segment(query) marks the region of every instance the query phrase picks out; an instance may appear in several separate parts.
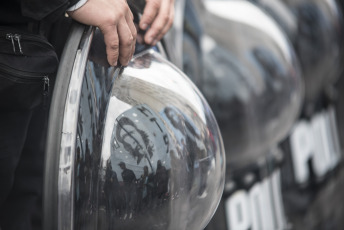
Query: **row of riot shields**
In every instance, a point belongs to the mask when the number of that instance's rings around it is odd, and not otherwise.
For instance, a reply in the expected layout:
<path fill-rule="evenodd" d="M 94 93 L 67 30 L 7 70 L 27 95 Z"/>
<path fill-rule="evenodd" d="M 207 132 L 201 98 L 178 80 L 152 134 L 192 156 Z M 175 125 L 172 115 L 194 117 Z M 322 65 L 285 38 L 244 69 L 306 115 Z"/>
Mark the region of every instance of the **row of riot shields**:
<path fill-rule="evenodd" d="M 341 95 L 343 66 L 343 27 L 342 2 L 310 0 L 215 0 L 193 1 L 186 2 L 194 11 L 201 30 L 195 38 L 185 22 L 184 34 L 185 71 L 201 90 L 213 110 L 223 137 L 226 155 L 226 171 L 224 192 L 218 210 L 205 230 L 223 229 L 231 230 L 268 229 L 342 229 L 344 212 L 341 196 L 343 186 L 342 149 L 343 138 L 342 125 L 343 100 Z M 201 56 L 201 61 L 197 64 L 189 61 L 190 37 L 194 40 L 194 52 Z M 200 74 L 191 71 L 201 65 Z"/>
<path fill-rule="evenodd" d="M 160 44 L 154 47 L 137 44 L 135 55 L 127 67 L 111 67 L 107 64 L 103 37 L 98 29 L 74 24 L 64 50 L 56 82 L 51 107 L 46 156 L 44 198 L 44 229 L 131 229 L 206 230 L 342 229 L 344 210 L 340 197 L 344 182 L 342 164 L 343 122 L 340 118 L 344 109 L 339 90 L 342 86 L 343 17 L 340 4 L 333 0 L 176 0 L 174 26 Z M 138 20 L 142 6 L 141 2 L 129 1 Z"/>

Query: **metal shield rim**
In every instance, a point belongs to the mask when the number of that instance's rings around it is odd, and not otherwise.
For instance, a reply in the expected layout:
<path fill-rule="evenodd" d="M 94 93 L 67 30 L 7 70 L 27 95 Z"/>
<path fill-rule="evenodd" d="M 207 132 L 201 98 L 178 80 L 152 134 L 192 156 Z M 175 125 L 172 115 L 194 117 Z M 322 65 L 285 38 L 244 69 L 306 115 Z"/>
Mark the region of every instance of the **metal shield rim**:
<path fill-rule="evenodd" d="M 58 228 L 57 218 L 58 214 L 58 178 L 61 141 L 61 135 L 63 124 L 65 102 L 66 102 L 67 95 L 70 78 L 72 71 L 76 54 L 83 34 L 85 30 L 86 26 L 80 24 L 75 22 L 72 26 L 65 46 L 61 58 L 58 71 L 56 76 L 56 80 L 49 114 L 48 131 L 46 145 L 44 171 L 43 200 L 43 229 L 49 229 L 54 230 Z"/>

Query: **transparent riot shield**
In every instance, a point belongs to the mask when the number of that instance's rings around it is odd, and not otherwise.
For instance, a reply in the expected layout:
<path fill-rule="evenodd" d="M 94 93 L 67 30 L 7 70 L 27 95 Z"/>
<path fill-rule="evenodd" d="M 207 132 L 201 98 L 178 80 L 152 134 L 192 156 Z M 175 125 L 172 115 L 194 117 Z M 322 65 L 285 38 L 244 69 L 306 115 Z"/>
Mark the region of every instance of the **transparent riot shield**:
<path fill-rule="evenodd" d="M 44 197 L 44 229 L 181 229 L 203 229 L 212 216 L 219 202 L 223 190 L 225 163 L 224 148 L 217 123 L 209 106 L 198 90 L 184 74 L 164 58 L 156 47 L 139 49 L 127 67 L 110 67 L 107 62 L 102 34 L 98 29 L 75 25 L 65 47 L 56 82 L 54 95 L 51 107 L 46 157 Z"/>
<path fill-rule="evenodd" d="M 279 142 L 286 138 L 299 114 L 303 98 L 303 83 L 298 60 L 292 45 L 278 25 L 268 14 L 255 5 L 247 1 L 236 0 L 226 1 L 208 0 L 200 9 L 205 8 L 201 13 L 204 26 L 204 35 L 202 42 L 204 78 L 199 87 L 212 107 L 222 132 L 226 151 L 227 168 L 224 194 L 219 207 L 213 219 L 206 228 L 207 230 L 224 229 L 246 230 L 251 229 L 288 229 L 282 198 L 280 166 L 284 156 L 278 147 Z"/>
<path fill-rule="evenodd" d="M 319 0 L 259 0 L 254 2 L 265 9 L 278 23 L 284 30 L 294 46 L 302 67 L 305 84 L 305 105 L 304 112 L 308 116 L 317 109 L 319 102 L 323 96 L 333 99 L 333 92 L 332 88 L 340 76 L 343 70 L 343 46 L 342 42 L 343 38 L 343 17 L 342 12 L 336 0 L 329 0 L 325 1 Z"/>
<path fill-rule="evenodd" d="M 203 82 L 199 87 L 211 105 L 218 121 L 224 138 L 228 164 L 233 166 L 228 170 L 241 167 L 257 161 L 260 157 L 265 157 L 268 150 L 286 137 L 299 113 L 303 97 L 303 83 L 298 61 L 293 48 L 288 40 L 273 19 L 252 3 L 245 1 L 218 1 L 210 0 L 205 2 L 205 10 L 202 17 L 205 27 L 205 35 L 202 40 L 204 77 Z"/>
<path fill-rule="evenodd" d="M 342 97 L 335 96 L 341 92 L 340 88 L 336 93 L 337 81 L 342 82 L 343 79 L 339 79 L 342 75 L 343 41 L 343 19 L 342 10 L 337 1 L 331 0 L 326 1 L 308 0 L 301 0 L 297 1 L 289 0 L 276 1 L 272 0 L 260 0 L 255 2 L 269 12 L 282 27 L 292 42 L 297 52 L 304 74 L 306 95 L 303 107 L 303 112 L 294 125 L 287 140 L 282 143 L 285 161 L 282 168 L 282 177 L 283 197 L 286 213 L 293 229 L 340 229 L 343 225 L 343 206 L 340 200 L 343 181 L 343 171 L 342 162 L 343 156 L 341 143 L 343 139 L 341 135 Z M 289 29 L 285 26 L 287 21 L 293 21 L 294 26 L 288 27 L 294 29 Z"/>
<path fill-rule="evenodd" d="M 282 1 L 259 1 L 271 7 L 269 12 L 284 29 L 289 39 L 298 44 L 296 54 L 301 55 L 300 51 L 304 51 L 304 60 L 309 59 L 314 64 L 306 66 L 301 62 L 303 68 L 308 68 L 306 79 L 306 101 L 314 103 L 320 109 L 299 120 L 289 120 L 289 128 L 282 128 L 287 119 L 271 119 L 268 107 L 278 101 L 281 111 L 285 110 L 283 100 L 279 101 L 279 95 L 286 100 L 288 94 L 266 94 L 266 97 L 259 97 L 250 104 L 243 103 L 251 91 L 248 83 L 239 79 L 255 79 L 259 72 L 240 78 L 251 71 L 252 65 L 247 59 L 251 44 L 259 44 L 263 47 L 268 47 L 268 53 L 272 51 L 274 33 L 270 23 L 257 16 L 250 4 L 244 1 L 216 1 L 212 0 L 207 3 L 212 15 L 209 19 L 205 13 L 201 17 L 207 21 L 205 30 L 214 36 L 206 44 L 205 60 L 209 62 L 205 77 L 213 75 L 205 86 L 204 94 L 212 106 L 216 117 L 221 111 L 223 118 L 217 117 L 224 136 L 228 164 L 234 164 L 234 167 L 227 167 L 227 173 L 237 166 L 233 163 L 241 159 L 241 151 L 236 151 L 237 155 L 230 155 L 232 149 L 226 147 L 232 138 L 228 138 L 227 133 L 231 134 L 238 139 L 248 133 L 242 142 L 235 142 L 233 146 L 250 141 L 249 135 L 254 136 L 256 120 L 248 124 L 247 119 L 252 120 L 247 114 L 259 115 L 259 108 L 254 107 L 254 103 L 258 104 L 268 123 L 273 122 L 286 131 L 281 139 L 288 137 L 287 143 L 283 143 L 282 147 L 265 151 L 265 160 L 259 161 L 257 152 L 251 151 L 252 157 L 257 156 L 256 165 L 250 164 L 248 160 L 242 160 L 244 167 L 239 167 L 238 172 L 229 174 L 226 178 L 225 192 L 217 213 L 206 229 L 339 229 L 343 227 L 341 193 L 343 184 L 342 155 L 340 147 L 333 101 L 318 100 L 324 92 L 340 75 L 340 52 L 341 18 L 340 11 L 337 7 L 335 1 L 284 1 L 294 3 L 293 11 L 282 5 Z M 267 69 L 273 70 L 267 55 L 256 55 Z M 259 130 L 261 143 L 256 142 L 257 150 L 265 144 L 263 132 Z M 278 138 L 268 138 L 269 143 L 279 144 Z M 227 119 L 232 128 L 226 128 L 222 122 Z M 227 99 L 229 107 L 238 109 L 225 111 Z M 271 77 L 280 71 L 269 71 Z M 236 52 L 226 52 L 227 46 Z M 256 32 L 258 28 L 266 34 Z M 331 71 L 321 72 L 328 67 Z M 208 99 L 209 94 L 214 100 Z M 271 88 L 263 87 L 267 91 Z M 281 88 L 281 92 L 288 88 Z M 247 6 L 238 8 L 238 5 Z M 297 36 L 304 37 L 298 40 Z M 280 59 L 276 58 L 277 64 Z M 264 123 L 260 122 L 262 128 Z M 269 82 L 268 78 L 263 79 Z"/>

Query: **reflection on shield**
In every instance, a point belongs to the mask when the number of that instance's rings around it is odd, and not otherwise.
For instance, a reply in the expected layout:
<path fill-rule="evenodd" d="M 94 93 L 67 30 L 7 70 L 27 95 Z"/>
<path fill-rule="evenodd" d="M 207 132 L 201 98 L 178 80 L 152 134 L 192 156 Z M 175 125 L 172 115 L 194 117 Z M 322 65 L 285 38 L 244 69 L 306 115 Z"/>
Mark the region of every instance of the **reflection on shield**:
<path fill-rule="evenodd" d="M 138 165 L 141 161 L 144 156 L 149 161 L 153 154 L 153 145 L 150 145 L 150 141 L 148 136 L 146 132 L 138 128 L 132 120 L 127 117 L 123 117 L 119 119 L 121 120 L 117 120 L 116 137 L 119 142 L 123 144 L 124 149 L 130 153 L 136 160 Z"/>
<path fill-rule="evenodd" d="M 169 145 L 168 136 L 164 125 L 158 115 L 146 105 L 140 105 L 131 108 L 116 118 L 113 128 L 111 143 L 111 160 L 113 169 L 120 175 L 121 171 L 120 167 L 117 165 L 121 162 L 125 162 L 128 168 L 134 171 L 137 178 L 142 175 L 144 166 L 148 166 L 150 172 L 155 172 L 157 163 L 160 160 L 165 167 L 170 168 Z"/>
<path fill-rule="evenodd" d="M 185 185 L 178 185 L 184 187 L 185 186 L 188 191 L 193 187 L 197 187 L 196 191 L 197 195 L 201 197 L 207 194 L 205 190 L 208 179 L 208 174 L 213 156 L 208 154 L 209 152 L 207 148 L 210 148 L 211 144 L 208 140 L 210 140 L 208 130 L 202 129 L 203 130 L 198 129 L 195 123 L 196 119 L 192 120 L 184 113 L 174 106 L 170 106 L 163 109 L 162 116 L 172 130 L 174 141 L 178 143 L 176 151 L 178 157 L 182 159 L 186 162 L 187 168 L 186 167 L 188 177 Z M 194 181 L 193 179 L 196 173 L 198 175 L 199 181 Z M 174 170 L 184 170 L 181 168 L 177 168 Z"/>

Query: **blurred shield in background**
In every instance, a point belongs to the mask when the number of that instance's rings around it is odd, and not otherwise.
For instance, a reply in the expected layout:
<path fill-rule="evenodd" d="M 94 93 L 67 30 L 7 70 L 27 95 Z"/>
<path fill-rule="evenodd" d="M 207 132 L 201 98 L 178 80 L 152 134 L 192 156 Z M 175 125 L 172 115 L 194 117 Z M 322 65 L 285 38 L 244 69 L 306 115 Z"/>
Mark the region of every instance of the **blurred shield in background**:
<path fill-rule="evenodd" d="M 204 27 L 204 33 L 202 38 L 203 64 L 203 84 L 198 85 L 212 107 L 223 134 L 229 170 L 233 170 L 257 161 L 260 157 L 265 158 L 267 151 L 287 135 L 299 113 L 303 97 L 303 85 L 298 60 L 289 41 L 271 17 L 254 5 L 246 1 L 235 0 L 237 1 L 205 1 L 204 9 L 202 20 Z"/>
<path fill-rule="evenodd" d="M 202 78 L 193 79 L 199 87 L 209 102 L 219 123 L 224 140 L 226 152 L 227 168 L 225 189 L 222 201 L 216 214 L 206 229 L 287 229 L 288 225 L 285 217 L 281 191 L 280 166 L 283 161 L 283 154 L 278 147 L 279 142 L 286 138 L 299 114 L 303 98 L 303 81 L 298 59 L 290 42 L 278 25 L 270 16 L 253 4 L 246 1 L 205 1 L 203 5 L 198 1 L 192 1 L 198 11 L 203 29 L 201 40 L 202 64 Z M 190 51 L 184 48 L 184 52 Z"/>
<path fill-rule="evenodd" d="M 281 144 L 285 155 L 285 160 L 282 170 L 283 195 L 288 218 L 294 229 L 341 229 L 343 225 L 342 217 L 343 207 L 340 200 L 343 183 L 342 156 L 342 109 L 341 88 L 342 82 L 343 42 L 343 21 L 342 10 L 336 1 L 318 1 L 314 0 L 304 1 L 277 1 L 264 0 L 255 2 L 269 12 L 276 20 L 286 33 L 293 43 L 301 62 L 304 74 L 306 95 L 301 116 L 294 126 L 289 137 Z M 294 33 L 285 26 L 288 19 L 282 12 L 288 12 L 290 20 L 295 22 Z"/>
<path fill-rule="evenodd" d="M 276 21 L 287 35 L 292 42 L 300 61 L 305 82 L 305 99 L 304 112 L 309 117 L 317 108 L 316 104 L 323 96 L 332 97 L 332 88 L 343 71 L 343 46 L 342 42 L 343 38 L 343 18 L 342 11 L 335 0 L 329 0 L 325 1 L 319 0 L 280 0 L 276 1 L 272 0 L 259 0 L 254 2 L 266 10 Z"/>
<path fill-rule="evenodd" d="M 204 61 L 212 63 L 206 66 L 204 79 L 214 74 L 204 88 L 200 87 L 212 106 L 218 104 L 221 109 L 213 108 L 223 134 L 226 150 L 228 165 L 224 198 L 215 217 L 206 229 L 289 229 L 340 229 L 342 225 L 341 216 L 340 193 L 343 179 L 340 169 L 341 155 L 335 106 L 336 93 L 333 89 L 342 72 L 341 57 L 341 43 L 342 23 L 341 13 L 335 1 L 253 1 L 264 7 L 266 20 L 260 18 L 250 5 L 242 1 L 206 1 L 206 5 L 198 9 L 207 9 L 212 15 L 202 12 L 200 18 L 205 21 L 204 28 L 206 36 L 204 50 L 211 50 L 212 56 L 205 52 Z M 237 151 L 238 156 L 228 154 L 236 148 L 234 143 L 229 147 L 230 140 L 239 140 L 241 132 L 233 132 L 234 137 L 230 139 L 226 136 L 230 129 L 225 129 L 222 121 L 234 114 L 231 110 L 225 114 L 225 103 L 219 98 L 232 92 L 226 85 L 235 85 L 234 89 L 241 95 L 252 90 L 244 83 L 239 84 L 233 74 L 242 75 L 253 67 L 245 58 L 249 55 L 236 51 L 249 49 L 251 43 L 245 43 L 248 39 L 252 44 L 257 43 L 271 52 L 276 34 L 271 28 L 271 16 L 276 20 L 275 27 L 287 42 L 291 52 L 296 51 L 292 62 L 300 79 L 305 80 L 305 101 L 300 100 L 295 115 L 284 129 L 282 123 L 288 120 L 283 118 L 276 123 L 285 131 L 283 136 L 274 132 L 276 138 L 266 138 L 270 141 L 270 147 L 265 147 L 263 139 L 256 145 L 258 150 L 261 146 L 265 151 L 257 152 L 251 151 L 252 156 L 257 156 L 256 164 L 250 164 L 253 160 L 241 160 L 242 164 L 236 164 L 244 151 Z M 237 101 L 232 107 L 238 113 L 230 124 L 245 127 L 253 127 L 244 118 L 247 111 L 253 110 L 255 102 L 261 110 L 263 115 L 270 123 L 274 121 L 269 115 L 270 106 L 276 101 L 284 109 L 283 99 L 287 98 L 281 94 L 282 102 L 278 98 L 278 94 L 271 94 L 263 98 L 254 96 L 247 110 L 242 109 L 244 104 Z M 260 48 L 254 56 L 261 63 L 271 63 L 273 59 L 280 63 L 279 58 L 267 58 L 273 56 Z M 264 138 L 264 131 L 258 129 L 240 128 L 252 136 L 256 130 Z M 271 71 L 264 76 L 275 76 L 284 71 Z M 301 105 L 304 109 L 300 120 L 296 120 Z M 227 43 L 234 44 L 233 53 L 228 52 Z M 284 138 L 288 138 L 279 148 L 273 148 L 273 143 L 278 146 Z M 264 64 L 262 69 L 273 70 L 272 65 Z M 218 95 L 216 100 L 208 99 L 208 95 Z M 207 88 L 211 89 L 214 84 L 213 94 L 208 94 Z M 245 135 L 243 141 L 251 141 L 249 135 Z M 231 20 L 237 22 L 237 27 L 232 26 Z M 218 110 L 222 111 L 223 117 L 219 116 Z M 261 99 L 263 103 L 257 103 L 257 99 Z M 258 158 L 266 158 L 259 162 Z M 301 65 L 298 69 L 298 59 Z M 222 83 L 216 85 L 216 80 Z M 296 89 L 301 85 L 296 83 Z M 262 14 L 263 10 L 256 10 Z M 247 26 L 249 32 L 244 31 Z M 263 126 L 263 122 L 257 122 Z"/>

